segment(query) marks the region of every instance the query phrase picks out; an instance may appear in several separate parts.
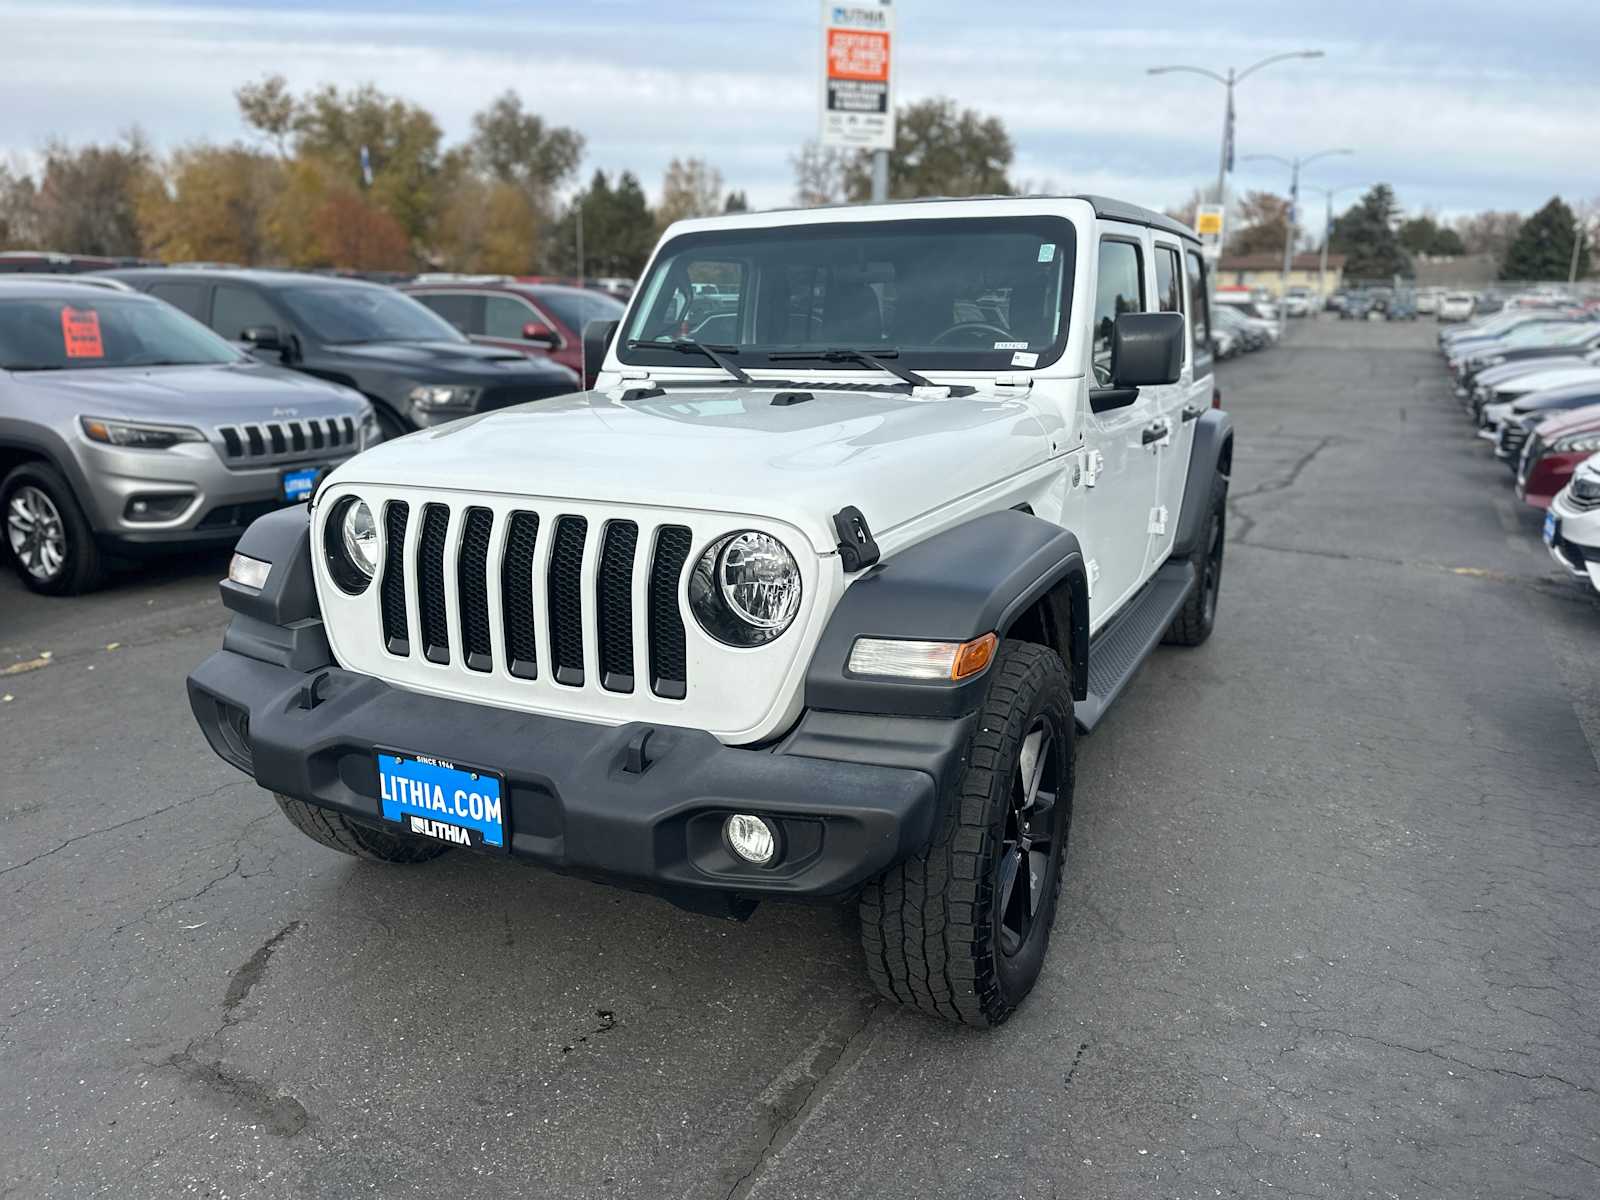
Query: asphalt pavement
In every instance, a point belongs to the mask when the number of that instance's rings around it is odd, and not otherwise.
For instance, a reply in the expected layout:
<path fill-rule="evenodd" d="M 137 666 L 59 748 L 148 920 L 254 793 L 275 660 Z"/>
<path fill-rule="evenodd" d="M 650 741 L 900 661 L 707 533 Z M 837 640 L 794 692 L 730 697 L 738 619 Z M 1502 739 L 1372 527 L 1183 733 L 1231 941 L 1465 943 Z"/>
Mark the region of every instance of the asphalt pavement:
<path fill-rule="evenodd" d="M 0 579 L 0 1193 L 0 1197 L 789 1198 L 1590 1197 L 1600 1194 L 1600 603 L 1557 573 L 1537 541 L 1538 524 L 1447 394 L 1431 326 L 1294 322 L 1286 346 L 1223 366 L 1220 379 L 1238 434 L 1217 634 L 1200 650 L 1160 649 L 1081 750 L 1067 878 L 1044 978 L 1012 1022 L 991 1034 L 949 1028 L 877 1000 L 865 982 L 851 914 L 768 904 L 742 925 L 686 914 L 655 899 L 460 853 L 408 870 L 358 863 L 306 841 L 253 784 L 209 754 L 188 712 L 183 675 L 220 643 L 219 556 L 178 562 L 78 600 L 41 600 Z"/>

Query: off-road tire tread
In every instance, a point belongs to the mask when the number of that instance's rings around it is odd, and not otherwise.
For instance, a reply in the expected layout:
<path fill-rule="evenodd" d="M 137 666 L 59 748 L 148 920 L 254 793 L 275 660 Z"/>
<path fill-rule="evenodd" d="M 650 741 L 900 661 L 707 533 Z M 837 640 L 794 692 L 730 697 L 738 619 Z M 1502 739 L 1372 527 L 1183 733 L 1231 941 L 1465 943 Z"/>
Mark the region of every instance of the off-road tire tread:
<path fill-rule="evenodd" d="M 351 819 L 331 810 L 279 793 L 273 793 L 277 804 L 292 824 L 309 838 L 322 845 L 361 859 L 397 864 L 414 864 L 429 861 L 445 853 L 448 847 L 405 835 L 392 833 Z"/>
<path fill-rule="evenodd" d="M 934 1016 L 965 1025 L 991 1027 L 1006 1021 L 1016 1006 L 1001 994 L 992 956 L 993 824 L 997 770 L 1003 805 L 1013 760 L 1033 698 L 1047 689 L 1056 689 L 1065 712 L 1066 789 L 1056 802 L 1071 805 L 1073 716 L 1069 675 L 1057 652 L 1039 644 L 1006 641 L 992 669 L 989 688 L 965 754 L 954 797 L 928 848 L 893 868 L 865 888 L 858 902 L 860 934 L 869 975 L 881 995 Z M 1064 871 L 1059 861 L 1045 916 L 1052 921 Z M 1057 854 L 1064 853 L 1066 837 L 1057 840 Z"/>
<path fill-rule="evenodd" d="M 1196 585 L 1172 620 L 1162 639 L 1163 644 L 1190 647 L 1198 646 L 1208 639 L 1214 627 L 1215 613 L 1209 623 L 1206 618 L 1204 589 L 1202 585 L 1205 556 L 1209 553 L 1212 521 L 1226 511 L 1227 479 L 1219 473 L 1214 477 L 1210 493 L 1207 523 L 1198 546 L 1191 556 L 1196 572 Z"/>

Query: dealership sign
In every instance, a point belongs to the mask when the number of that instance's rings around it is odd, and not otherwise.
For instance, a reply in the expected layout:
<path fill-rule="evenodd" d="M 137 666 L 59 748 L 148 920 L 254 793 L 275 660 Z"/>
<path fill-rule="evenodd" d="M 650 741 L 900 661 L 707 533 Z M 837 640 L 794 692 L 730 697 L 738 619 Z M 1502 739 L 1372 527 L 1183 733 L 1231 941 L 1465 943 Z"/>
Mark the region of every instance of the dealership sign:
<path fill-rule="evenodd" d="M 824 146 L 892 150 L 895 126 L 891 63 L 893 32 L 893 10 L 888 0 L 881 2 L 837 3 L 825 2 L 822 7 L 823 45 L 823 77 L 820 140 Z"/>

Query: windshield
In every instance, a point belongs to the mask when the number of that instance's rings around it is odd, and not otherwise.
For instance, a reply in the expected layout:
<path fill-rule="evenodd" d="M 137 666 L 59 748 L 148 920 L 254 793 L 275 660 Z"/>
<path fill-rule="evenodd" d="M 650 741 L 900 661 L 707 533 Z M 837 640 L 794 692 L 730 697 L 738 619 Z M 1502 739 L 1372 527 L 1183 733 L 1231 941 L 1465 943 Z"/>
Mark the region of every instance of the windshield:
<path fill-rule="evenodd" d="M 240 351 L 167 303 L 80 288 L 70 301 L 58 298 L 0 298 L 0 369 L 15 370 L 84 369 L 145 366 L 234 363 L 245 359 Z"/>
<path fill-rule="evenodd" d="M 628 331 L 619 348 L 621 361 L 636 365 L 681 365 L 687 360 L 669 347 L 630 344 L 690 340 L 735 348 L 742 368 L 769 366 L 770 356 L 834 348 L 899 353 L 898 364 L 912 369 L 1005 370 L 1048 365 L 1060 356 L 1066 337 L 1075 244 L 1072 223 L 1059 217 L 1002 217 L 822 223 L 765 229 L 729 229 L 682 235 L 663 248 L 636 296 Z M 827 363 L 825 369 L 875 371 L 860 362 Z M 780 359 L 788 369 L 809 369 L 811 364 Z"/>
<path fill-rule="evenodd" d="M 413 298 L 379 286 L 329 285 L 287 288 L 278 294 L 300 324 L 317 332 L 324 343 L 331 344 L 388 341 L 444 341 L 459 342 L 468 340 L 453 326 Z"/>
<path fill-rule="evenodd" d="M 606 321 L 622 319 L 626 307 L 614 298 L 603 294 L 571 288 L 544 288 L 535 293 L 537 299 L 559 321 L 581 337 L 585 327 L 590 321 L 599 320 Z"/>

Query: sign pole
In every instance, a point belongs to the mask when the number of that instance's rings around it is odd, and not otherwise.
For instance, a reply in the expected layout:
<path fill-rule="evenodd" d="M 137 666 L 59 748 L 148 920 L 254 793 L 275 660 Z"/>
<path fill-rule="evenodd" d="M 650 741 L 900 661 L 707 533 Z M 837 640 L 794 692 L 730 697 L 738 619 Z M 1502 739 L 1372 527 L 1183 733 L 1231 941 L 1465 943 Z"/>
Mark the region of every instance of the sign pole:
<path fill-rule="evenodd" d="M 887 150 L 880 149 L 873 152 L 871 199 L 873 203 L 881 203 L 888 200 L 889 180 L 889 154 Z"/>

